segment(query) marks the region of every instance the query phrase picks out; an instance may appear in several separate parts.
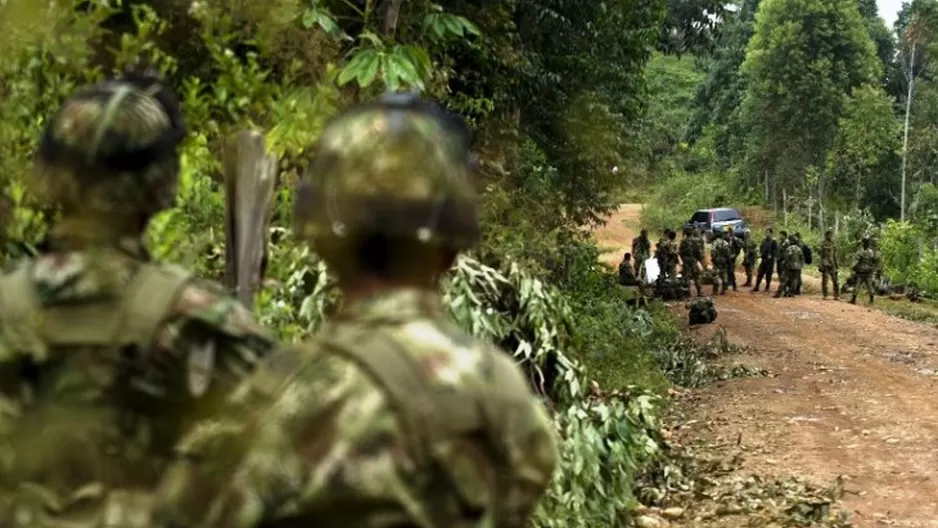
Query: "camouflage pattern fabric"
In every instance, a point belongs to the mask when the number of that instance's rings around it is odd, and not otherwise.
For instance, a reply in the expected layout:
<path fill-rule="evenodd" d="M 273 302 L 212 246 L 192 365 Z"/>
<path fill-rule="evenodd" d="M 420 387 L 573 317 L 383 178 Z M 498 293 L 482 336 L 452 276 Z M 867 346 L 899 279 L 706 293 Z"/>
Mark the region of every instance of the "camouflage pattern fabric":
<path fill-rule="evenodd" d="M 699 297 L 689 302 L 685 307 L 688 309 L 689 324 L 692 326 L 711 323 L 715 321 L 717 317 L 717 311 L 713 300 L 709 297 Z"/>
<path fill-rule="evenodd" d="M 751 238 L 751 235 L 747 229 L 743 243 L 743 249 L 744 255 L 743 264 L 746 274 L 746 281 L 744 285 L 747 287 L 752 285 L 753 274 L 758 256 L 758 246 L 755 241 Z"/>
<path fill-rule="evenodd" d="M 29 186 L 45 207 L 59 212 L 41 254 L 21 263 L 0 278 L 0 484 L 0 526 L 59 527 L 146 526 L 149 497 L 183 429 L 202 418 L 239 383 L 274 343 L 248 312 L 217 285 L 196 280 L 179 268 L 151 262 L 141 241 L 147 222 L 155 213 L 173 205 L 179 173 L 179 147 L 186 134 L 177 98 L 155 77 L 129 74 L 125 79 L 108 81 L 78 89 L 46 123 Z"/>
<path fill-rule="evenodd" d="M 685 235 L 682 239 L 679 246 L 679 253 L 681 260 L 681 269 L 682 277 L 686 283 L 694 285 L 698 296 L 701 294 L 701 273 L 700 262 L 702 259 L 702 254 L 698 252 L 699 248 L 693 236 L 694 235 Z"/>
<path fill-rule="evenodd" d="M 0 338 L 1 406 L 13 413 L 0 420 L 0 488 L 12 504 L 6 513 L 31 516 L 34 527 L 103 527 L 106 507 L 110 516 L 138 517 L 141 497 L 131 492 L 154 487 L 182 430 L 199 420 L 245 378 L 257 362 L 273 347 L 273 341 L 242 306 L 216 284 L 193 279 L 182 287 L 155 333 L 152 347 L 131 360 L 108 347 L 81 345 L 51 347 L 31 336 L 11 333 L 12 327 L 5 324 Z M 147 264 L 145 251 L 138 240 L 123 240 L 118 247 L 47 253 L 23 264 L 31 270 L 32 285 L 45 310 L 71 309 L 78 315 L 95 313 L 99 306 L 123 295 L 136 274 Z M 25 363 L 33 365 L 36 378 L 28 381 L 10 375 Z M 22 398 L 23 389 L 31 389 L 32 398 Z M 156 297 L 160 293 L 142 291 L 139 295 Z"/>
<path fill-rule="evenodd" d="M 651 252 L 650 242 L 646 234 L 634 238 L 632 242 L 632 253 L 634 261 L 637 265 L 650 258 Z"/>
<path fill-rule="evenodd" d="M 853 269 L 855 276 L 852 297 L 850 302 L 855 304 L 861 286 L 868 291 L 870 305 L 874 302 L 875 291 L 874 286 L 874 276 L 877 270 L 877 258 L 875 253 L 870 247 L 863 247 L 856 253 Z"/>
<path fill-rule="evenodd" d="M 249 527 L 281 521 L 321 527 L 363 527 L 524 526 L 557 465 L 556 439 L 544 407 L 532 398 L 505 408 L 490 426 L 498 433 L 488 442 L 483 436 L 438 438 L 425 452 L 385 389 L 357 365 L 324 349 L 317 341 L 304 345 L 298 354 L 286 350 L 278 352 L 235 397 L 229 409 L 194 429 L 180 448 L 180 460 L 165 477 L 157 502 L 156 524 L 167 527 Z M 503 352 L 468 337 L 444 317 L 437 293 L 403 290 L 362 301 L 348 307 L 334 325 L 360 325 L 387 342 L 418 365 L 424 382 L 438 392 L 461 396 L 462 405 L 473 406 L 490 391 L 495 377 L 506 376 L 518 384 L 525 383 L 519 368 Z M 492 486 L 498 474 L 503 477 L 503 487 Z M 493 447 L 502 453 L 498 460 L 491 456 Z M 428 452 L 433 463 L 419 463 Z"/>
<path fill-rule="evenodd" d="M 838 279 L 839 262 L 836 244 L 829 235 L 825 235 L 825 239 L 821 243 L 819 254 L 820 255 L 819 270 L 822 275 L 822 296 L 826 299 L 829 293 L 829 283 L 832 283 L 834 298 L 838 300 L 840 293 L 840 289 Z"/>

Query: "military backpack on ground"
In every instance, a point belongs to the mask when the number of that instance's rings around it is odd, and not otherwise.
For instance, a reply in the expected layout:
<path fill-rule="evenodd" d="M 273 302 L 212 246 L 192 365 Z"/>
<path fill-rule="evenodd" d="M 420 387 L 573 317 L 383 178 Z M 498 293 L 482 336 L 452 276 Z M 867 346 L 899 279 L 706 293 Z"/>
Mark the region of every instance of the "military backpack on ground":
<path fill-rule="evenodd" d="M 688 298 L 690 294 L 690 290 L 688 282 L 683 278 L 669 278 L 659 278 L 656 282 L 654 288 L 654 296 L 665 301 L 682 300 Z"/>
<path fill-rule="evenodd" d="M 708 324 L 714 322 L 717 317 L 717 311 L 715 305 L 710 297 L 699 297 L 690 302 L 685 306 L 689 311 L 688 316 L 690 325 Z"/>

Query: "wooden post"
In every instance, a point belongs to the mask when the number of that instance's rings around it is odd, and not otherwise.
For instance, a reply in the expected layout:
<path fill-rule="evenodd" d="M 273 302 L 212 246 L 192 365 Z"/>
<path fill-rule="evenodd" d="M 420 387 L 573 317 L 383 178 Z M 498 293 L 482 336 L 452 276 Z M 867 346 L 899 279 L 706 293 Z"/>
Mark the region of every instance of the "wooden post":
<path fill-rule="evenodd" d="M 260 286 L 266 263 L 268 231 L 278 171 L 278 157 L 267 152 L 263 135 L 253 130 L 241 130 L 230 138 L 224 150 L 223 156 L 226 202 L 226 243 L 225 284 L 245 306 L 252 308 L 254 293 Z"/>

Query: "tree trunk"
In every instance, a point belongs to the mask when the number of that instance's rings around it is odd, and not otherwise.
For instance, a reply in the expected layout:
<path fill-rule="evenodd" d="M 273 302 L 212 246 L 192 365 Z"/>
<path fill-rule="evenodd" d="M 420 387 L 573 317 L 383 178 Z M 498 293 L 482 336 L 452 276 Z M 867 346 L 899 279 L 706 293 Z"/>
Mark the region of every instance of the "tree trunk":
<path fill-rule="evenodd" d="M 383 36 L 388 37 L 392 36 L 395 33 L 398 23 L 402 0 L 388 0 L 384 17 L 383 30 Z"/>
<path fill-rule="evenodd" d="M 907 76 L 908 83 L 904 122 L 904 131 L 901 176 L 900 211 L 900 220 L 905 221 L 906 205 L 906 189 L 908 154 L 908 142 L 910 123 L 910 115 L 914 81 L 914 64 L 916 49 L 916 44 L 913 40 L 910 54 L 909 65 Z"/>

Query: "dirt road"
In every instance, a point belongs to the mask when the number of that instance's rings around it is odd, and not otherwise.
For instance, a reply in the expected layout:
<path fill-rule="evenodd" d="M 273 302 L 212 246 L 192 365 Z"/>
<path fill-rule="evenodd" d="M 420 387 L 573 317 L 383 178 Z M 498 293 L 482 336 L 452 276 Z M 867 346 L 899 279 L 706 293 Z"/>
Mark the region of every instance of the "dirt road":
<path fill-rule="evenodd" d="M 938 527 L 938 328 L 898 319 L 870 309 L 841 302 L 825 301 L 812 294 L 784 300 L 743 289 L 717 298 L 718 322 L 698 331 L 703 338 L 723 327 L 730 340 L 751 349 L 745 363 L 768 369 L 774 377 L 734 380 L 695 391 L 688 408 L 696 421 L 712 424 L 696 433 L 741 441 L 748 454 L 739 471 L 775 476 L 797 476 L 826 485 L 841 474 L 847 477 L 845 504 L 856 526 Z M 641 205 L 625 205 L 597 235 L 600 245 L 620 250 L 605 257 L 610 263 L 617 260 L 637 230 Z"/>

